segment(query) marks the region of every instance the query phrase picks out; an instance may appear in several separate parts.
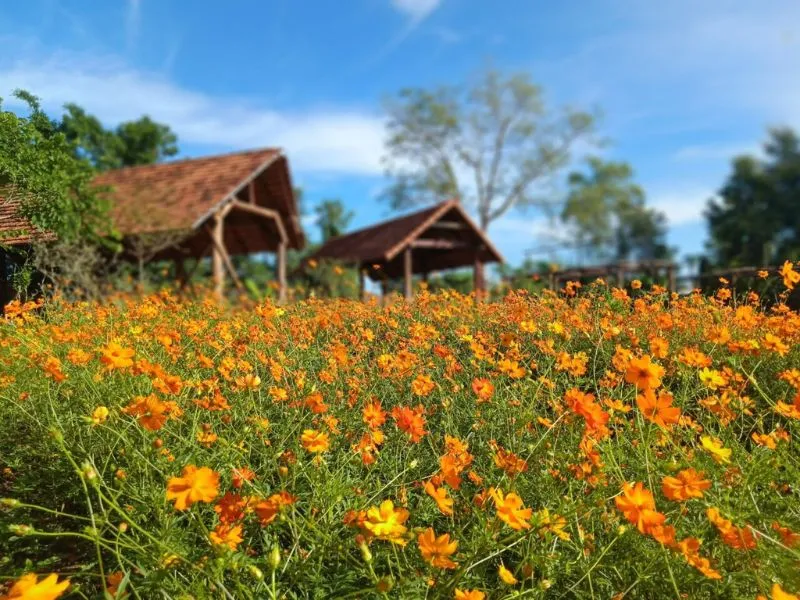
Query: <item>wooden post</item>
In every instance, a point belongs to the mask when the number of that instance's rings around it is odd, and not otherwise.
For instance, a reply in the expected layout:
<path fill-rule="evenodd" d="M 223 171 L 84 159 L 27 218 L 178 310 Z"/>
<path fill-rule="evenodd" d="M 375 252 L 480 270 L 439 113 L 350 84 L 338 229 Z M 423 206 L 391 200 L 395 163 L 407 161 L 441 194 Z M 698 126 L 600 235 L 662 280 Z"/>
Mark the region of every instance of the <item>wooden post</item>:
<path fill-rule="evenodd" d="M 365 300 L 365 273 L 363 265 L 358 264 L 357 268 L 358 268 L 359 297 L 362 302 Z"/>
<path fill-rule="evenodd" d="M 411 300 L 413 296 L 412 265 L 412 249 L 409 245 L 404 252 L 404 295 L 407 300 Z"/>
<path fill-rule="evenodd" d="M 279 303 L 284 304 L 287 300 L 287 288 L 286 265 L 286 241 L 282 241 L 278 243 L 277 262 L 277 276 L 279 288 L 279 295 L 278 297 Z"/>
<path fill-rule="evenodd" d="M 676 292 L 676 284 L 675 271 L 673 265 L 669 265 L 667 268 L 667 273 L 668 289 L 670 293 Z"/>
<path fill-rule="evenodd" d="M 179 290 L 184 290 L 187 284 L 187 273 L 185 263 L 185 258 L 181 257 L 175 259 L 175 265 L 176 277 L 178 284 Z"/>
<path fill-rule="evenodd" d="M 224 248 L 224 238 L 223 233 L 224 217 L 218 214 L 214 218 L 213 228 L 211 232 L 212 238 L 212 273 L 214 296 L 220 303 L 223 299 L 225 274 L 224 276 L 222 248 Z"/>
<path fill-rule="evenodd" d="M 483 264 L 480 258 L 480 255 L 476 253 L 473 268 L 473 285 L 476 298 L 482 296 L 485 288 L 484 281 Z"/>
<path fill-rule="evenodd" d="M 381 305 L 384 306 L 388 303 L 388 283 L 386 279 L 382 279 L 381 284 Z"/>

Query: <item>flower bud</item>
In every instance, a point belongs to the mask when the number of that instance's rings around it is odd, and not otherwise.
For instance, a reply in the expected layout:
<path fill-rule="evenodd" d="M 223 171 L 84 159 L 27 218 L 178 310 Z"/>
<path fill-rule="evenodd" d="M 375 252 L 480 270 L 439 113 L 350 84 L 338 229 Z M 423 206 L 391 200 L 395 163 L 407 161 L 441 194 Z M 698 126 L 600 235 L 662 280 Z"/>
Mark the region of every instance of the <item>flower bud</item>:
<path fill-rule="evenodd" d="M 268 558 L 268 563 L 274 572 L 280 564 L 281 555 L 280 557 L 280 549 L 277 544 L 272 547 L 272 549 Z"/>
<path fill-rule="evenodd" d="M 363 541 L 359 544 L 359 548 L 363 559 L 366 563 L 370 563 L 373 559 L 371 552 L 367 544 Z"/>
<path fill-rule="evenodd" d="M 19 524 L 13 524 L 8 527 L 12 534 L 16 535 L 21 537 L 33 534 L 35 531 L 33 527 L 29 525 Z"/>
<path fill-rule="evenodd" d="M 262 571 L 257 567 L 254 565 L 249 565 L 248 569 L 250 573 L 256 580 L 260 581 L 264 579 L 264 575 Z"/>
<path fill-rule="evenodd" d="M 0 505 L 10 508 L 16 508 L 20 503 L 17 499 L 11 498 L 1 498 L 0 501 Z"/>

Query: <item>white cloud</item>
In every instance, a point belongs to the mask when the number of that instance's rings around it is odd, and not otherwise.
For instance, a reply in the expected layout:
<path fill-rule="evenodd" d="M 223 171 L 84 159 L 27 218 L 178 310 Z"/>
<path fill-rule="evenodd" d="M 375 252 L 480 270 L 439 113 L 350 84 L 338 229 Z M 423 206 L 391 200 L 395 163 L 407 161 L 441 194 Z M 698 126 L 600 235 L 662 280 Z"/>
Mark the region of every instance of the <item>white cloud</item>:
<path fill-rule="evenodd" d="M 671 227 L 687 225 L 701 222 L 707 201 L 716 194 L 713 189 L 700 186 L 681 189 L 668 189 L 662 192 L 656 192 L 650 195 L 648 202 L 649 206 L 665 214 Z"/>
<path fill-rule="evenodd" d="M 113 124 L 145 114 L 170 125 L 184 144 L 201 144 L 227 149 L 275 146 L 283 147 L 296 170 L 364 174 L 370 175 L 382 173 L 380 158 L 383 148 L 384 124 L 379 116 L 362 110 L 341 108 L 281 111 L 242 98 L 215 96 L 180 86 L 164 77 L 132 68 L 118 58 L 104 59 L 61 53 L 39 60 L 18 61 L 10 64 L 0 63 L 0 96 L 7 96 L 14 88 L 23 88 L 39 96 L 48 110 L 57 111 L 66 102 L 76 102 L 105 122 Z"/>
<path fill-rule="evenodd" d="M 421 21 L 429 15 L 440 5 L 442 0 L 390 0 L 395 9 L 409 16 L 414 20 Z"/>

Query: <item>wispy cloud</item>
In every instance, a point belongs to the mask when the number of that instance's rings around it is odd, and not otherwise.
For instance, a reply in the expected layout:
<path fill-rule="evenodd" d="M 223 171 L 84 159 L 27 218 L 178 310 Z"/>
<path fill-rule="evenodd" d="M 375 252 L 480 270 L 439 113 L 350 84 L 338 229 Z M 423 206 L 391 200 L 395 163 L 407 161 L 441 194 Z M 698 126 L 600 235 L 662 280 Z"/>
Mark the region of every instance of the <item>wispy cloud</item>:
<path fill-rule="evenodd" d="M 403 27 L 366 62 L 366 67 L 374 66 L 393 52 L 429 17 L 431 13 L 439 7 L 443 0 L 390 0 L 393 7 L 399 12 L 407 16 L 407 20 Z"/>
<path fill-rule="evenodd" d="M 392 6 L 397 10 L 409 16 L 414 21 L 420 22 L 427 17 L 441 4 L 442 0 L 391 0 Z"/>
<path fill-rule="evenodd" d="M 179 86 L 163 76 L 133 68 L 119 58 L 98 59 L 81 55 L 60 53 L 46 57 L 4 64 L 0 59 L 0 97 L 17 88 L 26 89 L 40 96 L 46 108 L 55 111 L 68 101 L 76 102 L 107 123 L 115 123 L 147 114 L 170 125 L 177 133 L 182 143 L 210 146 L 222 150 L 269 146 L 284 147 L 296 170 L 373 175 L 381 173 L 380 157 L 383 149 L 384 123 L 378 115 L 358 109 L 338 108 L 321 110 L 312 108 L 285 111 L 262 105 L 246 98 L 217 96 Z"/>
<path fill-rule="evenodd" d="M 698 223 L 703 220 L 703 214 L 708 200 L 715 195 L 715 190 L 711 187 L 707 187 L 700 185 L 694 185 L 690 187 L 667 188 L 662 191 L 656 191 L 649 196 L 648 205 L 661 212 L 666 216 L 669 226 L 676 227 Z"/>
<path fill-rule="evenodd" d="M 127 8 L 125 17 L 126 49 L 129 54 L 134 51 L 139 37 L 141 22 L 141 0 L 127 0 Z"/>

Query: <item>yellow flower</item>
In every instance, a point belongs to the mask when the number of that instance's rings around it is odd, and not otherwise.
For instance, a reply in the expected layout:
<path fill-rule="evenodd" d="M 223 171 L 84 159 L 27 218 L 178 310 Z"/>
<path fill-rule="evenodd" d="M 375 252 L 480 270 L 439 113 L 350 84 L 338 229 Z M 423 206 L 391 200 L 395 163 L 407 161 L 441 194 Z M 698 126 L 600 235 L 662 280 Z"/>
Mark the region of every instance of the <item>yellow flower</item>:
<path fill-rule="evenodd" d="M 713 390 L 715 390 L 726 385 L 728 382 L 724 375 L 718 371 L 705 367 L 698 374 L 700 380 L 704 385 Z"/>
<path fill-rule="evenodd" d="M 512 572 L 510 571 L 501 563 L 498 569 L 498 574 L 500 578 L 505 584 L 509 585 L 513 585 L 519 582 L 514 576 Z"/>
<path fill-rule="evenodd" d="M 408 541 L 402 537 L 406 534 L 407 528 L 403 525 L 409 519 L 409 511 L 402 508 L 395 508 L 392 500 L 386 500 L 381 503 L 379 507 L 373 507 L 369 508 L 363 527 L 376 538 L 400 545 L 404 547 Z"/>
<path fill-rule="evenodd" d="M 717 462 L 729 463 L 732 450 L 724 447 L 721 440 L 707 436 L 702 436 L 701 441 L 703 448 L 710 453 Z"/>
<path fill-rule="evenodd" d="M 92 413 L 91 420 L 94 425 L 98 425 L 104 423 L 107 419 L 109 415 L 109 409 L 104 406 L 98 406 Z"/>
<path fill-rule="evenodd" d="M 134 350 L 125 348 L 116 342 L 110 342 L 102 351 L 101 361 L 109 370 L 126 368 L 133 365 Z"/>
<path fill-rule="evenodd" d="M 56 574 L 52 574 L 37 582 L 37 575 L 33 573 L 28 573 L 15 582 L 7 595 L 3 596 L 2 600 L 54 600 L 62 595 L 69 586 L 70 582 L 69 579 L 59 582 Z"/>
<path fill-rule="evenodd" d="M 188 465 L 183 470 L 181 477 L 173 477 L 168 480 L 166 496 L 168 500 L 175 500 L 175 510 L 185 510 L 192 504 L 196 502 L 211 502 L 218 494 L 219 475 L 206 466 L 198 468 L 193 465 Z"/>
<path fill-rule="evenodd" d="M 303 430 L 301 437 L 301 443 L 306 450 L 313 453 L 322 453 L 328 450 L 330 444 L 328 434 L 318 431 L 310 429 Z"/>

